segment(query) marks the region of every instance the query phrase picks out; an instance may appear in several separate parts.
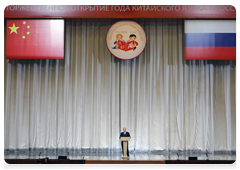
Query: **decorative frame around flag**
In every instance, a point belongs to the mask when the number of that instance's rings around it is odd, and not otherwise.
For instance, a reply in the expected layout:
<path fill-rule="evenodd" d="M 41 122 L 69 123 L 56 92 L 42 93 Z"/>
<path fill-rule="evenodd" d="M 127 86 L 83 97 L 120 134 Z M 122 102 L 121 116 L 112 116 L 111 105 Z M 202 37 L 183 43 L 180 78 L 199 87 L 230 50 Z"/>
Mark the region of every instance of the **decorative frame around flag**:
<path fill-rule="evenodd" d="M 22 19 L 20 20 L 7 20 L 6 35 L 6 59 L 64 59 L 64 20 L 62 19 Z"/>
<path fill-rule="evenodd" d="M 236 60 L 236 20 L 185 20 L 184 26 L 185 28 L 184 32 L 185 38 L 185 60 Z"/>

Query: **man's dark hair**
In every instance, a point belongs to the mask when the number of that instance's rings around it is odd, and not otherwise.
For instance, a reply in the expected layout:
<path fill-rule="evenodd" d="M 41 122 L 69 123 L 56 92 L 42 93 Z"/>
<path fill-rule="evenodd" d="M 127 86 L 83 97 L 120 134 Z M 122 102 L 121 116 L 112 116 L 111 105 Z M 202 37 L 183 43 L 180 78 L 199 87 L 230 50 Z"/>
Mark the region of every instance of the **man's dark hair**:
<path fill-rule="evenodd" d="M 132 34 L 128 37 L 130 38 L 131 37 L 135 37 L 136 39 L 136 35 L 134 34 Z"/>

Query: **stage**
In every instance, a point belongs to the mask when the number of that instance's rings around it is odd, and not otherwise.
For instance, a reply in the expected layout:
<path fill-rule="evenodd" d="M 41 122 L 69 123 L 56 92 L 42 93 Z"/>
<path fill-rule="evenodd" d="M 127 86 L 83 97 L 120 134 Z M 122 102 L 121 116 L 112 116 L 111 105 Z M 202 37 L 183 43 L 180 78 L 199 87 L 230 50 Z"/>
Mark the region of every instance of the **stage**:
<path fill-rule="evenodd" d="M 238 167 L 238 151 L 224 151 L 206 152 L 189 150 L 187 151 L 156 151 L 152 152 L 134 151 L 130 151 L 130 160 L 124 161 L 120 159 L 122 155 L 120 151 L 119 152 L 107 151 L 103 149 L 94 150 L 86 149 L 31 149 L 27 150 L 21 149 L 23 150 L 4 150 L 4 168 L 6 169 L 10 168 L 11 169 L 33 169 L 38 167 L 37 159 L 49 158 L 53 168 L 60 169 L 79 169 L 83 168 L 92 169 L 90 168 L 96 169 L 100 168 L 109 169 L 126 169 L 162 169 L 169 168 L 167 169 L 186 168 L 196 168 L 217 169 L 221 168 L 226 169 L 234 169 Z M 59 156 L 66 156 L 67 159 L 58 159 Z M 189 160 L 189 157 L 197 157 L 197 160 Z"/>
<path fill-rule="evenodd" d="M 226 5 L 195 6 L 135 5 L 110 5 L 86 6 L 82 5 L 44 6 L 13 6 L 6 7 L 4 15 L 4 103 L 4 149 L 4 161 L 10 164 L 40 164 L 44 163 L 55 164 L 230 164 L 235 162 L 236 158 L 236 26 L 236 14 L 234 6 Z M 129 148 L 130 158 L 125 154 Z M 31 12 L 22 10 L 31 7 Z"/>
<path fill-rule="evenodd" d="M 62 150 L 52 149 L 47 149 L 43 150 L 39 149 L 34 149 L 26 150 L 4 150 L 4 159 L 36 159 L 48 157 L 50 159 L 58 159 L 58 156 L 67 156 L 68 159 L 73 160 L 78 160 L 82 159 L 87 160 L 121 160 L 122 152 L 108 152 L 103 150 L 95 151 L 79 149 L 73 150 L 72 149 L 68 150 L 60 149 Z M 196 157 L 200 160 L 236 160 L 236 151 L 223 151 L 207 152 L 203 152 L 199 150 L 177 151 L 176 150 L 172 151 L 158 150 L 160 151 L 151 151 L 147 152 L 141 151 L 130 151 L 130 160 L 184 160 L 188 160 L 189 157 Z"/>

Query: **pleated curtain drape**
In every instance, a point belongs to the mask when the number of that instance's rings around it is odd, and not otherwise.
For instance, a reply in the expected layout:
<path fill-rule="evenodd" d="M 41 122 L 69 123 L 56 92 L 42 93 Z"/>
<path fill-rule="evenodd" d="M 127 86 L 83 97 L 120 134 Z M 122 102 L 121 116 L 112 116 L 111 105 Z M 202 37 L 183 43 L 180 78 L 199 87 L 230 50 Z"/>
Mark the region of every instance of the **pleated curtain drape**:
<path fill-rule="evenodd" d="M 4 149 L 52 148 L 95 149 L 104 149 L 108 151 L 119 151 L 121 147 L 119 137 L 122 128 L 126 127 L 132 136 L 129 146 L 130 151 L 179 150 L 207 150 L 211 151 L 224 150 L 236 150 L 236 88 L 235 84 L 236 74 L 236 61 L 216 61 L 196 60 L 190 61 L 184 60 L 184 19 L 132 19 L 142 25 L 147 35 L 147 46 L 141 55 L 135 59 L 126 61 L 117 59 L 111 55 L 106 46 L 105 41 L 106 34 L 111 25 L 121 19 L 65 19 L 65 60 L 4 60 L 4 142 Z"/>

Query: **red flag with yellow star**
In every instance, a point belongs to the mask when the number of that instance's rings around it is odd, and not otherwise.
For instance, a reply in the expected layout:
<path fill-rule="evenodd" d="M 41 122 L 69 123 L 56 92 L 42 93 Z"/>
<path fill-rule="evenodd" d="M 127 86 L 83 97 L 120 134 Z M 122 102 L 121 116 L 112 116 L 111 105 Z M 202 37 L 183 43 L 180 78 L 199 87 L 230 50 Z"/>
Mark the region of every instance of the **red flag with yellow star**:
<path fill-rule="evenodd" d="M 7 30 L 6 53 L 6 58 L 9 59 L 64 59 L 64 20 L 60 19 L 51 20 L 45 19 L 47 20 L 42 20 L 7 20 Z"/>

